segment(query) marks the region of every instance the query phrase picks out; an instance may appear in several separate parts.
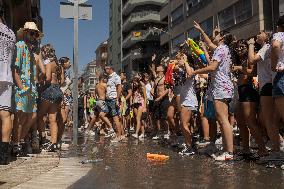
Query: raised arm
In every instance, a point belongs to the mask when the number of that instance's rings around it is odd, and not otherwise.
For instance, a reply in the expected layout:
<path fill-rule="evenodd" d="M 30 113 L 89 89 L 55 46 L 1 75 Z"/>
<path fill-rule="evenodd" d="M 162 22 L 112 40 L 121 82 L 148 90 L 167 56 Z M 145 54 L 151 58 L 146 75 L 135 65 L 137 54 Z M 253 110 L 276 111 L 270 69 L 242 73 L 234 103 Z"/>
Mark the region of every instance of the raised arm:
<path fill-rule="evenodd" d="M 211 50 L 215 50 L 217 47 L 211 40 L 205 32 L 201 27 L 196 21 L 194 21 L 194 25 L 195 29 L 199 31 L 203 37 L 205 42 Z"/>

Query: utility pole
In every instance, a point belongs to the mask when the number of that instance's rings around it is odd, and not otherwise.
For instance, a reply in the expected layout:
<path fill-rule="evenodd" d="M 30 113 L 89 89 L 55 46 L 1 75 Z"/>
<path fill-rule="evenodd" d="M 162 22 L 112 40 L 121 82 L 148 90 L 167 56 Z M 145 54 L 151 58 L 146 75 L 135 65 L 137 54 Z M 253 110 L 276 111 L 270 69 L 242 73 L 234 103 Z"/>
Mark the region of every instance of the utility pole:
<path fill-rule="evenodd" d="M 73 72 L 74 76 L 73 87 L 73 144 L 76 145 L 78 144 L 78 31 L 79 13 L 79 2 L 80 1 L 76 0 L 74 2 L 74 47 L 73 56 L 74 60 L 73 65 Z"/>
<path fill-rule="evenodd" d="M 61 18 L 73 18 L 74 20 L 74 38 L 73 59 L 73 63 L 72 67 L 73 71 L 73 88 L 72 92 L 73 100 L 73 144 L 76 145 L 78 144 L 78 91 L 78 31 L 79 19 L 90 20 L 92 20 L 92 6 L 86 5 L 82 3 L 84 3 L 88 1 L 89 0 L 67 0 L 72 3 L 69 3 L 61 2 L 60 13 Z M 80 11 L 79 9 L 80 6 Z"/>

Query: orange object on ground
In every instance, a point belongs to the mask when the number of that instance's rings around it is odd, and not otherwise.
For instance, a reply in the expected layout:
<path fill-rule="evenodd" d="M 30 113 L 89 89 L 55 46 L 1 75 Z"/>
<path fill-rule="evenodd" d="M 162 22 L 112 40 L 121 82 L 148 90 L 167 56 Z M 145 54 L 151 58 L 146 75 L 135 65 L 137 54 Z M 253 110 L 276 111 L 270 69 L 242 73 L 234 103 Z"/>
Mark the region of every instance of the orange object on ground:
<path fill-rule="evenodd" d="M 165 161 L 169 159 L 169 156 L 164 155 L 156 154 L 147 153 L 147 158 L 148 160 L 161 161 Z"/>

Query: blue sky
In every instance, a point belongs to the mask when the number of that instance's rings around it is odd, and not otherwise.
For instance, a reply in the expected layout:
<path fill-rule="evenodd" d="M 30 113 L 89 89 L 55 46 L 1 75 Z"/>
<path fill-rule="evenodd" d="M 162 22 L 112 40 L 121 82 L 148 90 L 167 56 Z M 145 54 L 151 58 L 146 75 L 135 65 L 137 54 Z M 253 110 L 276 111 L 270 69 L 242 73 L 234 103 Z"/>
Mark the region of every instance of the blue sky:
<path fill-rule="evenodd" d="M 108 0 L 88 0 L 87 4 L 93 5 L 93 21 L 79 21 L 79 70 L 81 71 L 82 67 L 91 61 L 95 58 L 95 51 L 98 45 L 103 41 L 107 40 L 109 32 L 109 11 Z M 42 41 L 42 44 L 51 43 L 55 48 L 58 57 L 65 56 L 69 56 L 72 60 L 73 54 L 73 20 L 60 18 L 60 11 L 59 6 L 60 2 L 64 2 L 68 0 L 41 0 L 41 15 L 43 19 L 43 31 L 45 35 Z"/>

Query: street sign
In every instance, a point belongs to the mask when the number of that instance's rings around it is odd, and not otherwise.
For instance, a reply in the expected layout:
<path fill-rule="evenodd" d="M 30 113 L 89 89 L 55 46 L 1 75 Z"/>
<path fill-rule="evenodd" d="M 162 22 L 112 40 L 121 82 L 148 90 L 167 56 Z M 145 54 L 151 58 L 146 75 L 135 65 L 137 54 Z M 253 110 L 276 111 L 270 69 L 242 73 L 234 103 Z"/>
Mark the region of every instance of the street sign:
<path fill-rule="evenodd" d="M 72 3 L 60 2 L 60 17 L 66 19 L 73 19 L 74 17 L 74 4 Z M 80 4 L 79 7 L 79 19 L 84 20 L 92 20 L 92 5 L 82 4 Z"/>
<path fill-rule="evenodd" d="M 87 2 L 89 0 L 77 0 L 78 2 L 78 4 L 81 4 Z M 76 0 L 68 0 L 69 2 L 74 3 Z"/>

